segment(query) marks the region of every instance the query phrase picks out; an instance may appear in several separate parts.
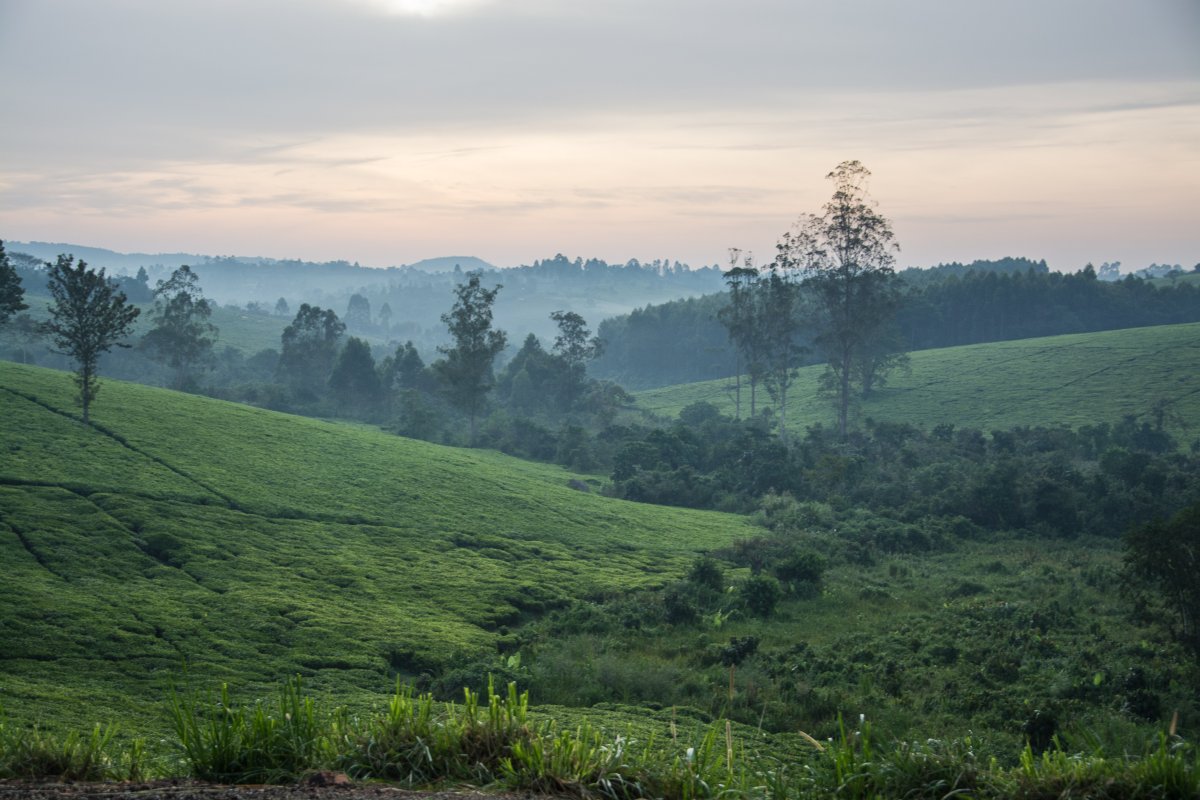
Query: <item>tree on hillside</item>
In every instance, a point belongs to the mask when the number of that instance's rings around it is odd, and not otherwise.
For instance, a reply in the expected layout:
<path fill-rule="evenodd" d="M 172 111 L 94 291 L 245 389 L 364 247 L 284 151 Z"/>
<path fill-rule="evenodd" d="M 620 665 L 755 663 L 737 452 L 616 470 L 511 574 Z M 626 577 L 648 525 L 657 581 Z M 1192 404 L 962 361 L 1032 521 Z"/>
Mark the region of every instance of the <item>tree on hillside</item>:
<path fill-rule="evenodd" d="M 4 324 L 14 313 L 29 308 L 23 301 L 24 292 L 18 274 L 11 264 L 3 245 L 3 241 L 0 241 L 0 324 Z"/>
<path fill-rule="evenodd" d="M 218 329 L 209 322 L 212 311 L 211 305 L 203 296 L 199 286 L 198 277 L 186 264 L 174 271 L 167 280 L 158 282 L 154 292 L 153 327 L 143 338 L 143 343 L 153 356 L 175 371 L 174 387 L 180 389 L 184 387 L 193 369 L 211 359 Z"/>
<path fill-rule="evenodd" d="M 333 310 L 326 310 L 305 303 L 301 306 L 294 319 L 285 329 L 281 337 L 281 351 L 277 370 L 281 378 L 291 385 L 293 389 L 308 399 L 314 399 L 326 385 L 336 357 L 338 342 L 346 328 Z"/>
<path fill-rule="evenodd" d="M 778 407 L 780 440 L 787 444 L 786 414 L 788 390 L 793 382 L 802 357 L 807 350 L 799 341 L 799 333 L 805 322 L 802 312 L 799 285 L 781 270 L 772 269 L 756 281 L 757 307 L 756 336 L 761 337 L 760 354 L 763 383 Z"/>
<path fill-rule="evenodd" d="M 84 423 L 90 422 L 90 407 L 99 389 L 96 372 L 100 355 L 111 350 L 112 346 L 129 347 L 119 341 L 129 334 L 140 311 L 128 303 L 126 296 L 106 277 L 103 267 L 98 271 L 90 270 L 82 259 L 76 263 L 73 256 L 59 255 L 55 265 L 48 265 L 48 287 L 52 300 L 49 310 L 50 318 L 42 328 L 51 337 L 57 352 L 71 357 L 76 361 L 75 381 L 79 389 Z"/>
<path fill-rule="evenodd" d="M 592 336 L 583 317 L 575 312 L 561 311 L 552 312 L 551 319 L 557 324 L 559 332 L 555 339 L 552 351 L 564 364 L 560 393 L 564 408 L 569 411 L 583 390 L 586 379 L 586 362 L 599 357 L 603 352 L 604 345 L 601 339 Z"/>
<path fill-rule="evenodd" d="M 442 315 L 442 321 L 447 325 L 454 342 L 454 346 L 438 348 L 446 356 L 434 363 L 433 368 L 443 382 L 451 402 L 467 414 L 470 421 L 470 442 L 475 443 L 477 435 L 477 420 L 485 398 L 493 384 L 493 361 L 506 345 L 506 332 L 493 329 L 493 305 L 501 285 L 488 289 L 481 287 L 481 272 L 467 273 L 468 282 L 459 284 L 455 288 L 456 301 L 450 312 Z"/>
<path fill-rule="evenodd" d="M 377 404 L 380 398 L 380 383 L 375 364 L 369 345 L 364 341 L 356 337 L 350 337 L 339 354 L 329 378 L 329 385 L 338 401 L 344 408 L 361 413 L 368 411 Z"/>
<path fill-rule="evenodd" d="M 371 325 L 371 308 L 369 300 L 363 295 L 356 293 L 350 297 L 344 321 L 349 329 L 361 331 L 369 329 Z"/>
<path fill-rule="evenodd" d="M 816 344 L 827 361 L 827 384 L 836 399 L 838 429 L 843 439 L 847 434 L 855 381 L 869 344 L 879 344 L 879 337 L 896 312 L 900 299 L 899 282 L 894 269 L 894 253 L 897 249 L 890 221 L 876 211 L 874 202 L 868 196 L 866 185 L 870 172 L 858 161 L 845 161 L 826 177 L 834 182 L 835 192 L 820 214 L 803 215 L 792 232 L 786 233 L 778 245 L 777 264 L 785 268 L 803 270 L 804 286 L 812 292 L 819 315 Z M 879 381 L 878 367 L 872 380 Z"/>
<path fill-rule="evenodd" d="M 592 337 L 583 317 L 574 312 L 560 310 L 552 313 L 549 317 L 557 324 L 559 332 L 553 346 L 553 352 L 564 359 L 572 367 L 581 366 L 587 361 L 598 357 L 603 351 L 603 342 L 597 337 Z"/>
<path fill-rule="evenodd" d="M 1200 571 L 1200 502 L 1185 508 L 1168 521 L 1156 520 L 1133 530 L 1125 536 L 1125 573 L 1134 585 L 1142 584 L 1149 585 L 1168 607 L 1179 616 L 1181 639 L 1200 652 L 1200 582 L 1196 579 Z"/>
<path fill-rule="evenodd" d="M 275 315 L 286 317 L 290 312 L 290 308 L 285 298 L 281 296 L 277 301 L 274 308 Z"/>
<path fill-rule="evenodd" d="M 743 370 L 748 368 L 750 383 L 750 415 L 754 417 L 759 369 L 756 334 L 758 318 L 754 312 L 755 292 L 758 271 L 753 265 L 753 256 L 747 252 L 742 266 L 737 266 L 743 252 L 736 248 L 730 248 L 730 270 L 724 273 L 729 299 L 729 303 L 718 312 L 718 319 L 728 332 L 729 338 L 734 345 L 735 363 L 735 418 L 741 419 L 741 381 Z"/>

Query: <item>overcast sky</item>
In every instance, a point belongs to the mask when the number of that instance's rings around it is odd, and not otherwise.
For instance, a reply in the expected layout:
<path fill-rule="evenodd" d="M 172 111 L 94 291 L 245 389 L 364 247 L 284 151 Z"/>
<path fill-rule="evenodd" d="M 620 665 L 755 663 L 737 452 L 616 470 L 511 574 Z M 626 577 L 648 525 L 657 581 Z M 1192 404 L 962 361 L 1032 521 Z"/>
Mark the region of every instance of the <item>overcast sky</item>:
<path fill-rule="evenodd" d="M 726 0 L 0 0 L 0 239 L 66 241 L 126 251 L 170 251 L 348 260 L 381 267 L 442 255 L 475 255 L 503 266 L 561 253 L 612 260 L 670 258 L 700 265 L 725 262 L 727 247 L 752 248 L 763 262 L 798 214 L 817 211 L 832 190 L 824 177 L 840 160 L 859 159 L 873 172 L 871 192 L 895 227 L 904 266 L 1022 254 L 1067 270 L 1119 259 L 1128 271 L 1152 263 L 1200 263 L 1200 0 Z"/>

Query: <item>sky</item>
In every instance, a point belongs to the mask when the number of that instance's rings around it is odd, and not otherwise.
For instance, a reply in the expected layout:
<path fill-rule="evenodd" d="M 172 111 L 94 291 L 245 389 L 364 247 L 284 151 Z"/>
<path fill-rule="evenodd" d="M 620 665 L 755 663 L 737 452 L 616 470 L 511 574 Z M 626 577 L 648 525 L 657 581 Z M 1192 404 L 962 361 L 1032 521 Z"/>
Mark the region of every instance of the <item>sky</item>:
<path fill-rule="evenodd" d="M 130 252 L 189 252 L 399 265 L 438 255 L 473 255 L 505 267 L 555 255 L 727 265 L 728 247 L 751 250 L 762 263 L 800 214 L 818 212 L 833 190 L 825 176 L 841 161 L 859 159 L 872 173 L 870 191 L 897 234 L 900 267 L 1010 256 L 1045 258 L 1055 270 L 1119 260 L 1127 272 L 1153 263 L 1200 263 L 1200 0 L 524 0 L 0 0 L 0 240 L 68 242 Z"/>

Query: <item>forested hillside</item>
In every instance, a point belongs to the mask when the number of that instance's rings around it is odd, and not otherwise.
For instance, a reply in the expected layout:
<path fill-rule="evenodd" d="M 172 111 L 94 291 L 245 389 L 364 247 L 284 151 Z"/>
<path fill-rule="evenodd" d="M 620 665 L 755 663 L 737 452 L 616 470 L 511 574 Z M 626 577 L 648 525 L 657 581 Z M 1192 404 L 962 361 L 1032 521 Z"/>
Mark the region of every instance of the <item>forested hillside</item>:
<path fill-rule="evenodd" d="M 908 351 L 1072 333 L 1200 321 L 1200 287 L 1187 280 L 1165 281 L 1129 277 L 1116 282 L 1100 281 L 1090 268 L 1073 274 L 1050 273 L 1043 263 L 1012 260 L 900 272 L 905 289 L 895 320 L 900 345 Z M 727 331 L 716 316 L 727 300 L 725 293 L 641 308 L 626 316 L 604 320 L 598 331 L 608 344 L 607 353 L 592 367 L 595 376 L 615 380 L 631 388 L 650 388 L 732 375 L 736 358 Z M 810 351 L 806 363 L 816 363 L 817 355 Z"/>

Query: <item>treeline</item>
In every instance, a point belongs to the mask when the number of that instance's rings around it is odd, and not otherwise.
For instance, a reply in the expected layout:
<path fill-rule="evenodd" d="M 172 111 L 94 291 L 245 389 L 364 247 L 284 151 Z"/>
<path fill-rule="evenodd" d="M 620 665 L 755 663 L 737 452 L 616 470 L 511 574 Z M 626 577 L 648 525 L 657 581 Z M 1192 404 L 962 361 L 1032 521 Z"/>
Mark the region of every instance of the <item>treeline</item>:
<path fill-rule="evenodd" d="M 883 550 L 923 550 L 936 546 L 937 531 L 947 524 L 978 530 L 1030 530 L 1043 535 L 1070 537 L 1085 532 L 1117 536 L 1136 523 L 1169 514 L 1200 499 L 1200 458 L 1196 452 L 1181 453 L 1162 426 L 1162 413 L 1143 423 L 1129 417 L 1114 425 L 1103 423 L 1077 428 L 1039 427 L 987 432 L 945 424 L 928 431 L 906 424 L 869 422 L 844 440 L 833 430 L 815 426 L 785 448 L 760 420 L 736 421 L 706 402 L 686 407 L 675 424 L 626 441 L 615 453 L 611 492 L 617 496 L 642 502 L 733 511 L 763 511 L 772 526 L 785 515 L 799 528 L 843 526 L 843 534 L 860 509 L 878 516 L 866 537 Z"/>
<path fill-rule="evenodd" d="M 267 348 L 248 357 L 232 347 L 216 348 L 220 330 L 211 322 L 213 305 L 205 298 L 197 275 L 185 264 L 149 291 L 144 275 L 117 281 L 66 254 L 37 274 L 32 295 L 46 295 L 48 320 L 36 321 L 28 315 L 23 270 L 13 266 L 0 241 L 0 321 L 7 335 L 30 340 L 21 353 L 37 352 L 40 363 L 76 372 L 85 419 L 96 392 L 101 355 L 108 375 L 304 415 L 347 418 L 378 424 L 399 434 L 447 444 L 484 446 L 525 457 L 591 470 L 611 465 L 613 446 L 597 446 L 595 432 L 606 428 L 632 399 L 617 385 L 588 378 L 586 366 L 603 348 L 581 315 L 561 309 L 547 315 L 556 332 L 551 347 L 531 333 L 502 368 L 496 361 L 509 342 L 507 333 L 493 325 L 493 309 L 502 286 L 484 287 L 481 273 L 471 273 L 438 300 L 447 341 L 430 364 L 411 340 L 382 349 L 351 333 L 372 325 L 368 300 L 355 294 L 344 321 L 334 310 L 303 303 L 283 331 L 277 348 Z M 141 314 L 124 289 L 147 293 L 149 330 L 134 339 L 133 321 Z M 279 300 L 274 313 L 290 313 L 285 300 Z"/>
<path fill-rule="evenodd" d="M 242 308 L 252 314 L 271 314 L 281 303 L 293 311 L 304 303 L 336 310 L 353 333 L 381 340 L 413 341 L 424 353 L 446 343 L 445 329 L 440 319 L 447 295 L 472 271 L 480 270 L 492 281 L 506 286 L 496 303 L 496 315 L 518 343 L 530 332 L 546 338 L 555 334 L 548 315 L 556 310 L 570 309 L 595 319 L 628 312 L 644 304 L 665 302 L 685 296 L 711 293 L 722 288 L 721 270 L 715 266 L 693 269 L 677 260 L 665 259 L 611 263 L 598 259 L 570 258 L 562 254 L 510 269 L 497 269 L 475 258 L 437 259 L 403 267 L 369 268 L 343 261 L 319 263 L 282 259 L 198 256 L 187 261 L 183 254 L 141 257 L 145 264 L 138 266 L 133 258 L 93 248 L 78 250 L 92 267 L 107 265 L 131 274 L 112 274 L 132 303 L 148 303 L 155 282 L 164 279 L 185 262 L 199 278 L 210 301 Z M 33 253 L 11 252 L 10 257 L 29 293 L 45 294 L 45 261 L 70 248 L 39 244 Z M 348 312 L 356 297 L 366 314 L 354 320 Z"/>
<path fill-rule="evenodd" d="M 1114 282 L 1100 281 L 1091 267 L 1072 274 L 1049 272 L 1043 263 L 1009 258 L 998 262 L 977 262 L 971 265 L 947 265 L 929 270 L 906 270 L 899 273 L 905 285 L 895 319 L 905 349 L 915 350 L 1063 334 L 1200 321 L 1200 287 L 1184 282 L 1164 286 L 1133 276 Z M 608 352 L 593 365 L 593 374 L 638 389 L 730 377 L 736 361 L 734 349 L 716 314 L 728 303 L 726 293 L 642 308 L 628 315 L 604 320 L 597 332 L 608 344 Z M 806 363 L 816 363 L 815 351 L 807 356 Z"/>

